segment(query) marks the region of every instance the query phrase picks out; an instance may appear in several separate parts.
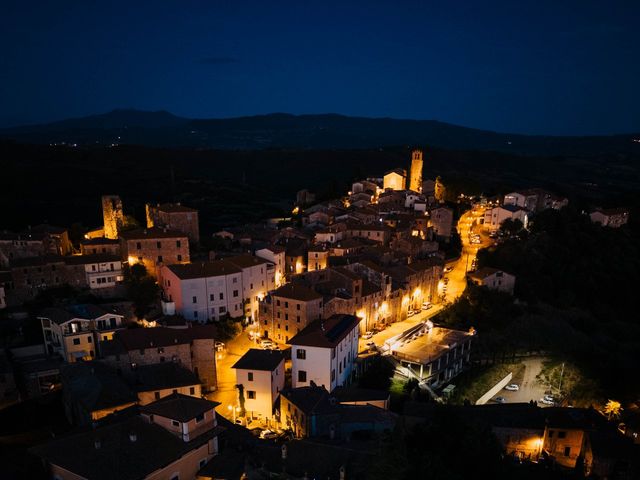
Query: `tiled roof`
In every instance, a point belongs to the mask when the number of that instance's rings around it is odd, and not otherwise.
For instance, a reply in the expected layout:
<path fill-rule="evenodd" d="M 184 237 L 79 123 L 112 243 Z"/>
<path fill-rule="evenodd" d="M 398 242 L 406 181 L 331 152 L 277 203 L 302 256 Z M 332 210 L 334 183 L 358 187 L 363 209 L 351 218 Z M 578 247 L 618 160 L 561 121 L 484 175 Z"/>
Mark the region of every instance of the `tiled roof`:
<path fill-rule="evenodd" d="M 288 283 L 274 291 L 273 295 L 279 297 L 306 302 L 316 300 L 322 298 L 322 296 L 313 290 L 307 287 L 298 284 Z"/>
<path fill-rule="evenodd" d="M 270 263 L 268 261 L 256 256 L 246 254 L 232 257 L 228 257 L 224 259 L 226 261 L 240 268 L 247 268 L 258 265 L 266 264 Z"/>
<path fill-rule="evenodd" d="M 325 413 L 332 411 L 337 411 L 337 404 L 331 402 L 329 393 L 324 387 L 314 386 L 307 386 L 295 388 L 285 388 L 280 392 L 282 396 L 292 403 L 306 415 Z"/>
<path fill-rule="evenodd" d="M 150 391 L 198 385 L 201 383 L 197 375 L 183 366 L 173 362 L 162 362 L 162 363 L 143 365 L 138 365 L 133 371 L 132 387 L 137 391 Z"/>
<path fill-rule="evenodd" d="M 337 314 L 325 319 L 315 320 L 292 338 L 288 343 L 292 345 L 303 346 L 313 346 L 318 347 L 331 348 L 338 344 L 355 328 L 357 328 L 360 319 L 356 316 L 345 314 Z"/>
<path fill-rule="evenodd" d="M 219 433 L 218 427 L 190 442 L 185 442 L 159 425 L 147 423 L 139 417 L 135 416 L 101 428 L 51 440 L 44 444 L 33 448 L 31 452 L 52 464 L 57 465 L 81 477 L 96 480 L 136 480 L 147 477 L 152 473 L 176 461 L 189 452 L 200 446 Z M 130 440 L 132 434 L 135 434 L 135 442 Z M 95 441 L 100 441 L 97 449 Z"/>
<path fill-rule="evenodd" d="M 215 409 L 220 403 L 176 393 L 170 395 L 140 408 L 142 413 L 157 415 L 182 422 L 186 422 L 208 411 Z"/>
<path fill-rule="evenodd" d="M 195 209 L 184 206 L 178 203 L 165 203 L 163 204 L 151 205 L 150 207 L 166 213 L 196 213 L 199 212 Z"/>
<path fill-rule="evenodd" d="M 468 274 L 470 278 L 472 278 L 480 280 L 484 279 L 498 272 L 500 272 L 500 270 L 495 268 L 489 267 L 482 267 L 476 271 Z"/>
<path fill-rule="evenodd" d="M 96 237 L 98 238 L 84 239 L 80 242 L 83 245 L 118 245 L 119 241 L 116 239 L 110 239 L 102 237 Z"/>
<path fill-rule="evenodd" d="M 272 371 L 276 369 L 284 359 L 282 352 L 272 350 L 250 349 L 231 367 L 235 369 L 239 369 L 265 371 Z"/>
<path fill-rule="evenodd" d="M 166 267 L 182 280 L 220 276 L 241 273 L 242 271 L 239 267 L 225 259 L 205 262 L 199 262 L 187 264 L 182 264 L 170 265 Z"/>
<path fill-rule="evenodd" d="M 137 397 L 114 369 L 100 362 L 94 361 L 90 362 L 77 362 L 64 365 L 61 370 L 61 374 L 67 395 L 75 401 L 80 403 L 89 412 L 115 407 L 137 402 Z"/>
<path fill-rule="evenodd" d="M 96 263 L 121 262 L 121 260 L 119 256 L 108 254 L 91 254 L 89 255 L 76 255 L 63 257 L 65 264 L 70 265 L 84 265 Z"/>
<path fill-rule="evenodd" d="M 185 234 L 179 231 L 155 227 L 151 228 L 131 230 L 120 233 L 120 237 L 126 240 L 133 240 L 154 239 L 169 238 L 186 239 L 187 238 Z"/>

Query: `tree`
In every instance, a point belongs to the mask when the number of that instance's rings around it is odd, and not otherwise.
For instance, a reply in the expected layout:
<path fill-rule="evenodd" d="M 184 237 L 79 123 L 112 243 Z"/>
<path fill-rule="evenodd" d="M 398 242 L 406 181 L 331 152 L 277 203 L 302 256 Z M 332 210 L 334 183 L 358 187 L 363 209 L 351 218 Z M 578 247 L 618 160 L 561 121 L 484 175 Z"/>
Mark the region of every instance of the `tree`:
<path fill-rule="evenodd" d="M 619 418 L 621 413 L 623 409 L 620 402 L 613 400 L 609 399 L 607 403 L 604 408 L 604 412 L 607 416 L 608 420 L 615 419 Z"/>
<path fill-rule="evenodd" d="M 513 237 L 519 234 L 524 228 L 523 222 L 518 219 L 506 218 L 500 226 L 500 231 L 509 237 Z"/>
<path fill-rule="evenodd" d="M 157 300 L 159 292 L 159 288 L 155 280 L 147 274 L 146 266 L 140 264 L 133 264 L 125 271 L 127 291 L 128 297 L 132 300 L 135 314 L 138 319 L 143 318 L 151 310 L 150 305 Z"/>
<path fill-rule="evenodd" d="M 394 366 L 379 355 L 371 360 L 369 365 L 359 380 L 359 387 L 363 388 L 383 390 L 388 390 L 391 384 L 391 380 L 394 370 Z"/>

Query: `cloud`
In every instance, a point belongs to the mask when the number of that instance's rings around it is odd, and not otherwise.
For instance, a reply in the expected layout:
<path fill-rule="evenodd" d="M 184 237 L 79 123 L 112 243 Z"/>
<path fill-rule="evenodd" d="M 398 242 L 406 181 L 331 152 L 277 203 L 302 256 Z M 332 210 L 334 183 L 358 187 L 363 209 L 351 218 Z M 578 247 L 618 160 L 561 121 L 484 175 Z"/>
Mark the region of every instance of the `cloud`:
<path fill-rule="evenodd" d="M 234 57 L 220 56 L 214 56 L 210 57 L 201 58 L 200 63 L 210 65 L 223 65 L 236 63 L 240 60 Z"/>

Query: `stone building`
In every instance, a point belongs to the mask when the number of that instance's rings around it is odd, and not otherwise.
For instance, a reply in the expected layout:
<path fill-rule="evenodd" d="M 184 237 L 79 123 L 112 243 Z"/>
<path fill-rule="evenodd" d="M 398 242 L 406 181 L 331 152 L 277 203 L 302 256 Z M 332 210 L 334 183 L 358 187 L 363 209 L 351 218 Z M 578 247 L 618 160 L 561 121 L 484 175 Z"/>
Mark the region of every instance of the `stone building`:
<path fill-rule="evenodd" d="M 102 195 L 102 202 L 103 217 L 104 229 L 104 237 L 111 239 L 117 239 L 124 224 L 124 217 L 122 201 L 118 195 Z"/>
<path fill-rule="evenodd" d="M 322 270 L 327 268 L 330 251 L 323 246 L 315 246 L 308 249 L 308 259 L 307 263 L 308 267 L 308 271 Z"/>
<path fill-rule="evenodd" d="M 401 190 L 405 190 L 406 184 L 406 170 L 399 168 L 386 172 L 383 178 L 383 189 Z"/>
<path fill-rule="evenodd" d="M 187 235 L 190 241 L 197 244 L 199 241 L 199 219 L 198 210 L 184 206 L 179 203 L 165 203 L 153 205 L 151 204 L 146 204 L 146 220 L 147 228 L 159 227 L 181 232 Z"/>
<path fill-rule="evenodd" d="M 215 339 L 216 331 L 214 327 L 210 325 L 196 326 L 184 329 L 175 329 L 162 327 L 119 330 L 112 340 L 100 343 L 100 348 L 102 361 L 114 367 L 127 379 L 135 378 L 135 370 L 140 365 L 150 365 L 168 362 L 173 362 L 183 366 L 197 375 L 201 382 L 205 391 L 214 391 L 217 387 L 215 352 Z"/>
<path fill-rule="evenodd" d="M 408 189 L 417 192 L 421 192 L 422 186 L 423 158 L 423 152 L 420 150 L 413 150 L 412 154 L 410 170 L 410 178 L 409 185 Z"/>
<path fill-rule="evenodd" d="M 260 302 L 259 318 L 260 332 L 264 337 L 268 337 L 279 342 L 287 343 L 291 337 L 300 331 L 312 321 L 323 317 L 323 296 L 311 289 L 302 285 L 288 283 L 277 289 Z"/>
<path fill-rule="evenodd" d="M 112 290 L 123 281 L 122 263 L 120 257 L 109 254 L 92 254 L 88 255 L 79 255 L 64 257 L 64 261 L 66 266 L 66 280 L 69 285 L 78 288 L 88 288 L 96 293 L 100 292 L 104 294 L 108 290 Z"/>
<path fill-rule="evenodd" d="M 62 480 L 93 479 L 164 479 L 171 480 L 196 478 L 199 470 L 218 454 L 218 435 L 224 430 L 217 425 L 215 407 L 219 404 L 203 399 L 177 394 L 172 395 L 140 408 L 140 414 L 122 416 L 97 428 L 58 437 L 33 448 L 31 452 L 41 458 L 49 473 L 49 477 Z"/>
<path fill-rule="evenodd" d="M 80 253 L 83 255 L 98 254 L 121 255 L 120 248 L 120 242 L 116 239 L 110 239 L 102 237 L 96 237 L 98 238 L 85 239 L 80 242 Z"/>
<path fill-rule="evenodd" d="M 120 236 L 122 259 L 132 265 L 138 263 L 144 264 L 150 276 L 158 277 L 162 265 L 168 265 L 186 263 L 190 261 L 189 241 L 185 233 L 177 231 L 154 227 L 149 229 L 140 229 L 124 232 Z"/>

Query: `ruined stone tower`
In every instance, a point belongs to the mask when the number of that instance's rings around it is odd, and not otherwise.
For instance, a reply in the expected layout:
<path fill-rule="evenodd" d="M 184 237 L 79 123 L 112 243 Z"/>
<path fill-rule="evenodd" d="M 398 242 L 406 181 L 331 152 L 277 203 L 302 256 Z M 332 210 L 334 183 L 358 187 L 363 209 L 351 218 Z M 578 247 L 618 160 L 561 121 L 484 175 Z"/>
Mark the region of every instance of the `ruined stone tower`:
<path fill-rule="evenodd" d="M 119 233 L 122 228 L 124 221 L 123 209 L 122 202 L 119 196 L 115 195 L 102 195 L 102 203 L 104 226 L 104 237 L 111 239 L 117 239 Z"/>
<path fill-rule="evenodd" d="M 410 173 L 409 190 L 417 192 L 421 192 L 422 188 L 423 155 L 423 152 L 420 150 L 412 150 L 412 156 L 410 169 Z"/>

